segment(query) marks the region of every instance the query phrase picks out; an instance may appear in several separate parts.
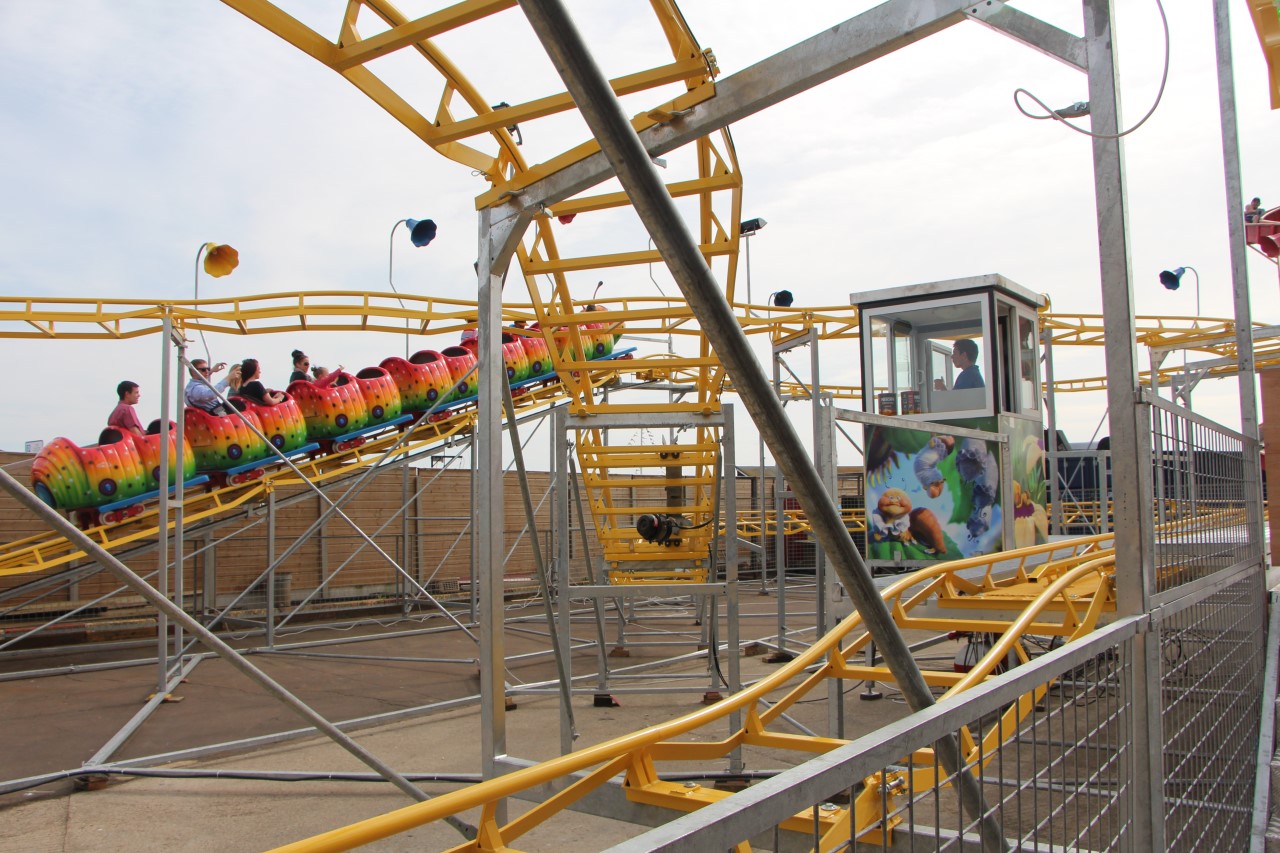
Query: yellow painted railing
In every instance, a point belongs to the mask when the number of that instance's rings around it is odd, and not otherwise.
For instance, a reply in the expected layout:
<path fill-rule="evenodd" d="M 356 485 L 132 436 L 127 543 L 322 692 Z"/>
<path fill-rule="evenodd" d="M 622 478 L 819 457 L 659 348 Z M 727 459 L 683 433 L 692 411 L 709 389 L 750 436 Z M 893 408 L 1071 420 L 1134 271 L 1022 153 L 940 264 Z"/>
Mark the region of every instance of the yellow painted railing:
<path fill-rule="evenodd" d="M 715 760 L 744 745 L 813 754 L 825 752 L 845 742 L 838 739 L 772 731 L 768 728 L 829 678 L 890 681 L 888 670 L 849 663 L 870 641 L 856 613 L 769 676 L 714 705 L 646 729 L 278 849 L 292 853 L 347 850 L 476 808 L 482 809 L 481 842 L 463 843 L 454 851 L 498 850 L 621 773 L 626 776 L 625 793 L 634 800 L 687 812 L 732 795 L 728 792 L 663 780 L 656 766 Z M 1011 653 L 1029 660 L 1021 641 L 1025 635 L 1058 636 L 1068 642 L 1089 632 L 1114 602 L 1111 582 L 1113 554 L 1110 536 L 1095 536 L 933 566 L 901 578 L 882 593 L 896 621 L 903 627 L 938 628 L 941 619 L 913 613 L 928 602 L 940 607 L 959 600 L 985 601 L 986 611 L 1007 612 L 1006 618 L 990 613 L 946 621 L 946 628 L 1001 635 L 1001 639 L 967 674 L 926 669 L 925 678 L 954 694 L 992 677 Z M 852 819 L 855 835 L 874 826 L 884 817 L 879 783 L 873 800 L 823 812 L 821 833 L 846 832 Z M 536 786 L 568 780 L 575 775 L 571 785 L 505 825 L 497 825 L 495 805 L 501 799 L 526 794 Z M 1034 700 L 1015 703 L 1003 719 L 983 732 L 963 735 L 962 742 L 969 751 L 991 750 L 993 736 L 1011 736 Z M 732 713 L 745 713 L 745 725 L 724 739 L 691 742 L 674 740 L 723 722 Z M 781 828 L 813 833 L 813 816 L 806 811 Z M 782 699 L 762 701 L 785 689 Z M 911 772 L 930 774 L 926 766 Z"/>

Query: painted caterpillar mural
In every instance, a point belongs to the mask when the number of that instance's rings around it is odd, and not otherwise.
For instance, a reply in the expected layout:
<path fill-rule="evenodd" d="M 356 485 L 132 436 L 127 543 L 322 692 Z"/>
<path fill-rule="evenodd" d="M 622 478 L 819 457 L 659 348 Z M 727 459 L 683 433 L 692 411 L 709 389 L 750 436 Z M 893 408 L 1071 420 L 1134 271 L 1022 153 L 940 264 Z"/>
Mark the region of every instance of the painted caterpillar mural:
<path fill-rule="evenodd" d="M 183 477 L 185 485 L 240 483 L 263 476 L 265 466 L 279 458 L 245 421 L 250 422 L 283 455 L 331 453 L 361 446 L 371 433 L 408 424 L 431 410 L 431 420 L 445 419 L 477 397 L 475 339 L 439 351 L 423 350 L 406 359 L 393 356 L 353 374 L 343 372 L 326 386 L 299 380 L 289 385 L 279 405 L 262 405 L 243 397 L 230 398 L 241 414 L 215 415 L 190 406 L 184 410 Z M 71 514 L 83 526 L 115 523 L 141 513 L 145 501 L 159 495 L 160 436 L 158 420 L 144 437 L 107 430 L 98 444 L 81 447 L 64 437 L 55 438 L 37 454 L 31 472 L 33 491 L 48 505 Z M 555 379 L 550 351 L 544 339 L 503 333 L 502 352 L 509 384 L 524 387 Z M 605 324 L 583 324 L 581 337 L 589 359 L 611 358 L 619 334 L 598 332 Z M 169 486 L 176 484 L 176 435 L 169 433 Z"/>

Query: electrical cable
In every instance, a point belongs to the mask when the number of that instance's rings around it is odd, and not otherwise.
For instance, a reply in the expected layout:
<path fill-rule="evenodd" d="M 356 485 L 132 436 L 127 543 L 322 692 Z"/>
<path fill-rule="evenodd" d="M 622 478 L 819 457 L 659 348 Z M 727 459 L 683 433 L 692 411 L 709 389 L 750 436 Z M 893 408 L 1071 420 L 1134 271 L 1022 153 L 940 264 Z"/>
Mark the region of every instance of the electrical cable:
<path fill-rule="evenodd" d="M 1170 34 L 1168 20 L 1161 0 L 1155 0 L 1163 27 L 1165 52 L 1162 75 L 1158 92 L 1152 105 L 1146 114 L 1134 126 L 1115 134 L 1100 134 L 1073 124 L 1062 113 L 1073 109 L 1054 110 L 1025 88 L 1015 89 L 1013 94 L 1015 105 L 1023 115 L 1034 120 L 1055 120 L 1078 133 L 1095 139 L 1119 139 L 1136 131 L 1152 116 L 1162 100 L 1166 87 L 1170 63 Z M 1019 99 L 1019 95 L 1025 95 L 1048 113 L 1047 115 L 1035 115 L 1027 111 L 1022 105 Z"/>

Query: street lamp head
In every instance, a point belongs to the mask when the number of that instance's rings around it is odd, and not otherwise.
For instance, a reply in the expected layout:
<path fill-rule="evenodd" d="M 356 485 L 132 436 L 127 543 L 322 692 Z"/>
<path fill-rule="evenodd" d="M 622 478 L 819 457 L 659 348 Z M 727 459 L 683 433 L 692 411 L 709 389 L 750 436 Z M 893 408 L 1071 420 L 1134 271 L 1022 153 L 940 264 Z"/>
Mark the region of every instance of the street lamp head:
<path fill-rule="evenodd" d="M 755 218 L 741 222 L 739 230 L 741 235 L 745 236 L 753 234 L 762 229 L 767 225 L 767 221 L 762 218 Z"/>
<path fill-rule="evenodd" d="M 1183 267 L 1178 267 L 1173 270 L 1164 270 L 1159 275 L 1159 282 L 1167 289 L 1173 291 L 1179 289 L 1181 277 L 1185 274 L 1187 268 Z"/>
<path fill-rule="evenodd" d="M 411 241 L 415 247 L 425 247 L 436 237 L 437 227 L 433 220 L 427 219 L 420 220 L 404 219 L 409 231 Z"/>
<path fill-rule="evenodd" d="M 203 245 L 201 249 L 204 253 L 204 271 L 212 277 L 221 277 L 229 274 L 239 265 L 238 252 L 232 246 L 210 242 Z"/>

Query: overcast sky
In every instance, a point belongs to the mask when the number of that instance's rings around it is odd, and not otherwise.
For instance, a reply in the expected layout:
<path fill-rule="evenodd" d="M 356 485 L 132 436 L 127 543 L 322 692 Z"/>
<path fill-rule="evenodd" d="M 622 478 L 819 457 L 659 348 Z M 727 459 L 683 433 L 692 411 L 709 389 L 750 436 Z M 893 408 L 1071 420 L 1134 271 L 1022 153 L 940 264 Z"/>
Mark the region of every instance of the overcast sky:
<path fill-rule="evenodd" d="M 0 177 L 0 295 L 189 299 L 196 249 L 205 241 L 229 242 L 241 251 L 242 266 L 229 278 L 200 283 L 205 297 L 321 289 L 386 290 L 389 228 L 403 216 L 435 218 L 440 236 L 426 251 L 396 244 L 395 283 L 407 291 L 457 295 L 471 292 L 476 228 L 473 198 L 486 188 L 481 178 L 434 153 L 341 78 L 219 2 L 68 2 L 0 4 Z M 850 292 L 996 271 L 1050 298 L 1057 312 L 1098 312 L 1101 306 L 1090 144 L 1086 136 L 1018 114 L 1012 90 L 1023 86 L 1057 107 L 1088 98 L 1084 76 L 977 24 L 965 23 L 749 119 L 732 129 L 745 182 L 744 213 L 770 222 L 751 246 L 755 296 L 788 287 L 802 304 L 846 304 Z M 1226 220 L 1210 3 L 1170 3 L 1171 53 L 1167 91 L 1153 117 L 1125 141 L 1134 283 L 1139 314 L 1194 314 L 1194 287 L 1170 294 L 1155 282 L 1160 269 L 1186 264 L 1199 269 L 1204 315 L 1230 316 Z M 0 342 L 0 355 L 19 389 L 0 417 L 0 449 L 61 435 L 91 444 L 114 403 L 114 385 L 124 377 L 143 383 L 143 420 L 159 413 L 159 338 L 124 343 Z M 729 75 L 873 4 L 809 0 L 793 4 L 686 0 L 681 6 L 697 37 Z M 452 57 L 491 100 L 516 102 L 559 89 L 517 11 L 447 41 Z M 1280 204 L 1276 114 L 1270 111 L 1261 53 L 1242 1 L 1232 9 L 1244 192 Z M 284 384 L 290 350 L 299 344 L 319 363 L 360 367 L 401 351 L 402 339 L 387 336 L 287 335 L 255 338 L 209 338 L 216 359 L 262 358 L 269 384 Z M 1125 4 L 1117 29 L 1125 126 L 1145 115 L 1156 96 L 1165 50 L 1155 1 Z M 609 72 L 661 63 L 648 3 L 569 2 Z M 581 124 L 563 120 L 526 130 L 525 155 L 536 163 L 582 140 Z M 1076 442 L 1090 438 L 1104 412 L 1102 395 L 1071 395 L 1060 400 L 1062 421 Z M 1254 319 L 1280 320 L 1276 267 L 1250 254 Z M 1216 381 L 1196 391 L 1196 408 L 1238 425 L 1234 381 Z M 1079 2 L 1040 0 L 1015 5 L 1073 32 L 1081 32 Z M 1100 375 L 1102 351 L 1059 352 L 1059 377 Z M 850 382 L 857 358 L 849 347 L 823 349 L 823 377 Z M 330 37 L 342 3 L 304 3 L 308 22 Z M 602 247 L 643 250 L 644 232 L 597 230 Z M 609 283 L 614 294 L 648 283 L 634 270 Z M 658 99 L 649 94 L 627 101 L 631 113 Z"/>

